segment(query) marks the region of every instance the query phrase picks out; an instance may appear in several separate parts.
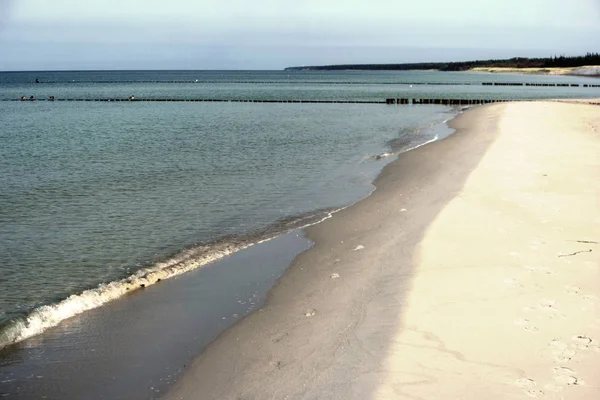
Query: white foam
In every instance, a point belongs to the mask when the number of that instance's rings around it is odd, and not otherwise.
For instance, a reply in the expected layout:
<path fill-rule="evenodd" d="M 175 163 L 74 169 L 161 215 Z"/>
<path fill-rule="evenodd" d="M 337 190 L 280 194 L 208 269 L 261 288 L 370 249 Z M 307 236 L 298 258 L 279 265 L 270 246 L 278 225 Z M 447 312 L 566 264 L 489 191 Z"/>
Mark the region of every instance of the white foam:
<path fill-rule="evenodd" d="M 418 148 L 420 147 L 436 141 L 439 140 L 439 136 L 437 134 L 435 137 L 425 142 L 413 147 L 407 149 L 402 152 L 407 152 Z"/>
<path fill-rule="evenodd" d="M 436 134 L 433 138 L 429 140 L 415 146 L 404 149 L 396 153 L 383 153 L 379 158 L 384 157 L 401 154 L 409 151 L 414 150 L 425 145 L 432 143 L 440 139 L 439 135 Z M 452 120 L 458 115 L 462 113 L 468 109 L 462 109 L 451 117 L 444 120 L 440 122 L 435 122 L 421 128 L 421 131 L 427 131 L 437 126 L 446 125 L 447 127 L 447 123 Z M 453 134 L 454 131 L 444 136 L 444 138 L 449 136 Z"/>
<path fill-rule="evenodd" d="M 211 246 L 203 246 L 185 251 L 169 260 L 141 270 L 126 278 L 106 284 L 72 295 L 56 304 L 46 305 L 36 308 L 24 318 L 15 320 L 0 333 L 0 349 L 39 334 L 50 328 L 55 326 L 64 320 L 87 311 L 101 306 L 126 294 L 139 289 L 193 270 L 221 259 L 243 249 L 271 240 L 281 235 L 297 229 L 302 229 L 321 222 L 332 217 L 332 215 L 343 208 L 340 208 L 329 212 L 321 219 L 254 242 L 240 243 L 224 243 Z"/>
<path fill-rule="evenodd" d="M 374 157 L 377 159 L 379 159 L 389 157 L 395 155 L 394 153 L 386 152 L 383 153 L 376 156 Z"/>
<path fill-rule="evenodd" d="M 100 285 L 96 288 L 87 290 L 79 294 L 72 295 L 56 304 L 42 306 L 35 309 L 23 319 L 15 321 L 0 334 L 0 349 L 6 346 L 36 335 L 58 324 L 62 321 L 85 311 L 93 309 L 133 291 L 141 288 L 150 286 L 162 280 L 176 276 L 215 261 L 254 244 L 249 243 L 237 246 L 229 244 L 217 245 L 213 251 L 202 254 L 202 249 L 189 250 L 163 263 L 158 264 L 150 268 L 143 269 L 124 279 Z"/>

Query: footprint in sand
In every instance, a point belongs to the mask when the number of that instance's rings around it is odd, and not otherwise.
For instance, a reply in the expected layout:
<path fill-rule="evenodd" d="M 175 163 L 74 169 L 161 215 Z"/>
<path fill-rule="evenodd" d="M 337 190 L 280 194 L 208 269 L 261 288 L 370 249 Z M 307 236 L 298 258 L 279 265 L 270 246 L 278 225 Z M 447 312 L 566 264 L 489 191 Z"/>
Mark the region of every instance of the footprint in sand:
<path fill-rule="evenodd" d="M 555 308 L 556 300 L 550 299 L 545 299 L 540 302 L 540 307 L 543 308 Z"/>
<path fill-rule="evenodd" d="M 577 349 L 584 350 L 588 348 L 592 344 L 593 340 L 590 338 L 584 335 L 577 335 L 572 338 L 574 345 Z"/>
<path fill-rule="evenodd" d="M 526 390 L 525 393 L 526 394 L 530 397 L 536 398 L 545 396 L 544 395 L 544 392 L 540 390 L 534 389 L 529 389 L 531 390 Z"/>
<path fill-rule="evenodd" d="M 524 393 L 531 397 L 538 398 L 536 397 L 541 397 L 545 394 L 540 390 L 535 388 L 537 385 L 535 381 L 531 379 L 527 378 L 521 378 L 516 381 L 515 380 L 515 385 L 523 389 L 524 389 Z"/>
<path fill-rule="evenodd" d="M 532 379 L 527 378 L 523 377 L 525 378 L 521 378 L 515 381 L 515 385 L 525 389 L 529 389 L 533 388 L 537 385 L 535 381 Z"/>
<path fill-rule="evenodd" d="M 521 327 L 525 330 L 527 331 L 534 332 L 538 331 L 539 329 L 532 324 L 528 319 L 517 319 L 515 322 L 515 324 Z"/>
<path fill-rule="evenodd" d="M 511 278 L 508 278 L 504 280 L 504 282 L 508 287 L 515 288 L 521 288 L 524 286 L 515 279 Z"/>
<path fill-rule="evenodd" d="M 576 373 L 570 368 L 562 366 L 557 366 L 559 367 L 554 367 L 553 370 L 554 374 L 559 375 L 573 375 Z"/>
<path fill-rule="evenodd" d="M 569 294 L 575 294 L 579 293 L 580 289 L 578 286 L 574 285 L 566 285 L 564 288 L 565 292 Z"/>
<path fill-rule="evenodd" d="M 555 339 L 549 342 L 549 346 L 552 348 L 552 352 L 556 361 L 559 362 L 567 362 L 571 360 L 576 354 L 576 353 L 568 344 L 557 339 Z"/>
<path fill-rule="evenodd" d="M 564 318 L 566 318 L 566 316 L 558 310 L 556 306 L 555 307 L 556 301 L 554 300 L 548 299 L 542 301 L 539 306 L 540 310 L 544 311 L 547 316 L 552 319 L 559 317 Z"/>
<path fill-rule="evenodd" d="M 531 272 L 538 273 L 542 273 L 550 275 L 554 274 L 554 273 L 550 268 L 543 266 L 531 266 L 527 265 L 523 267 L 523 268 Z"/>
<path fill-rule="evenodd" d="M 577 378 L 575 373 L 572 369 L 562 366 L 553 368 L 554 376 L 554 382 L 549 384 L 545 386 L 546 389 L 551 390 L 557 392 L 562 390 L 568 386 L 582 385 L 584 382 Z"/>

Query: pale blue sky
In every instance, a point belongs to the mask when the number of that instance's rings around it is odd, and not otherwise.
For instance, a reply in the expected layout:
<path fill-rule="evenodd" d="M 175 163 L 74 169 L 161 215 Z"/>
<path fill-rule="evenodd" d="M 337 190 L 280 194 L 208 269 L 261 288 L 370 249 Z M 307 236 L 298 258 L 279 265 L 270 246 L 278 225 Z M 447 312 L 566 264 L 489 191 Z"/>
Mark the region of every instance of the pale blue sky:
<path fill-rule="evenodd" d="M 291 65 L 436 61 L 522 56 L 576 55 L 589 51 L 600 52 L 600 0 L 241 0 L 0 0 L 0 70 L 65 69 L 278 69 Z"/>

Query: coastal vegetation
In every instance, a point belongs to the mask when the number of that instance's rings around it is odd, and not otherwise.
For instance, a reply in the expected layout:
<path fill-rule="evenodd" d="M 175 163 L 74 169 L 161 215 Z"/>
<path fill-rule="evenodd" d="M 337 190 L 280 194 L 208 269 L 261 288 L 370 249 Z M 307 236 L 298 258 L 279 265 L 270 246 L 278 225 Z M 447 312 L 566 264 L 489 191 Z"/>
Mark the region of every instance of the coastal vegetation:
<path fill-rule="evenodd" d="M 453 62 L 406 63 L 392 64 L 355 64 L 312 66 L 289 67 L 284 70 L 428 70 L 451 71 L 467 71 L 476 68 L 511 68 L 515 69 L 534 68 L 568 68 L 597 65 L 600 65 L 600 53 L 588 53 L 584 56 L 565 57 L 564 55 L 545 58 L 527 58 L 517 57 L 509 59 L 499 59 Z"/>

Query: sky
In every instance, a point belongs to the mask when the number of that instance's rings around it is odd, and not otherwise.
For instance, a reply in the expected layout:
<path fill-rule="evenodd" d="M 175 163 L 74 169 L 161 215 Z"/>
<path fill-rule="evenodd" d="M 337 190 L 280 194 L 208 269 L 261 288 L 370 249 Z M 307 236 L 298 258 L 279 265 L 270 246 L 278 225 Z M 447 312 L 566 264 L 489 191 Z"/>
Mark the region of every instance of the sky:
<path fill-rule="evenodd" d="M 359 63 L 394 63 L 436 61 L 454 61 L 478 59 L 584 54 L 588 52 L 600 52 L 600 0 L 253 0 L 0 0 L 0 70 L 149 69 L 281 69 L 288 66 Z"/>

